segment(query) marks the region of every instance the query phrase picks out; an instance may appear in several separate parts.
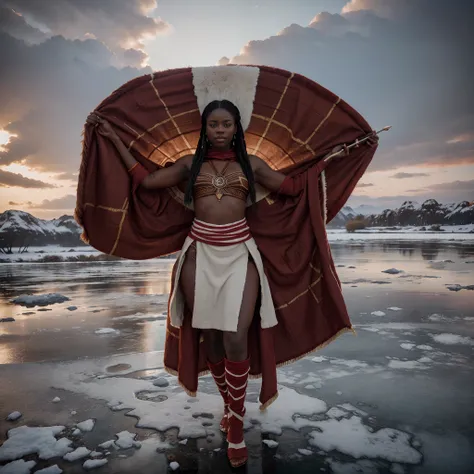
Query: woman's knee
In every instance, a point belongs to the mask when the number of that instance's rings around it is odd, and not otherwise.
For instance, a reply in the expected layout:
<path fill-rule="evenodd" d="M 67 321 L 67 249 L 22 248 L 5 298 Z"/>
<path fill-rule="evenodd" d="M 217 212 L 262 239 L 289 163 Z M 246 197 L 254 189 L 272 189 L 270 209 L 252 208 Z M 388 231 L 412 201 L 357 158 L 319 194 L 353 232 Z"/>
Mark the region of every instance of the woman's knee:
<path fill-rule="evenodd" d="M 223 338 L 226 355 L 228 359 L 233 360 L 243 360 L 247 358 L 247 341 L 248 335 L 246 329 L 245 331 L 229 332 L 224 332 Z"/>
<path fill-rule="evenodd" d="M 212 363 L 216 363 L 222 360 L 225 356 L 225 352 L 223 342 L 223 336 L 221 331 L 213 330 L 203 330 L 203 334 L 204 342 L 203 342 L 208 360 Z"/>

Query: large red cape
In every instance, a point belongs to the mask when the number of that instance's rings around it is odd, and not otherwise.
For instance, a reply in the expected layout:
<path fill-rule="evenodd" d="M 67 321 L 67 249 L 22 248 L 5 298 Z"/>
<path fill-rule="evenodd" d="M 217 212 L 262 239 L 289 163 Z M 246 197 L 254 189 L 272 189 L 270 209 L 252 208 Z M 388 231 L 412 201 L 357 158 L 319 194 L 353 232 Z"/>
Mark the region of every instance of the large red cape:
<path fill-rule="evenodd" d="M 276 367 L 294 361 L 327 344 L 343 332 L 352 330 L 329 245 L 325 226 L 342 208 L 373 157 L 375 149 L 364 145 L 355 149 L 346 157 L 337 157 L 325 163 L 321 158 L 337 144 L 350 142 L 373 131 L 364 118 L 345 102 L 318 84 L 300 75 L 269 67 L 260 66 L 250 123 L 245 133 L 248 151 L 266 160 L 272 167 L 302 180 L 304 189 L 298 197 L 268 195 L 247 209 L 247 221 L 261 254 L 277 313 L 278 325 L 268 329 L 261 329 L 259 317 L 255 317 L 249 332 L 250 375 L 263 378 L 260 399 L 263 408 L 267 406 L 277 397 Z M 86 126 L 84 136 L 82 161 L 77 192 L 76 221 L 84 227 L 83 238 L 99 251 L 130 259 L 149 259 L 179 251 L 189 231 L 194 215 L 183 203 L 183 187 L 148 191 L 142 188 L 133 193 L 129 176 L 114 146 L 92 127 Z M 136 159 L 151 171 L 170 164 L 177 158 L 194 152 L 200 133 L 200 113 L 193 87 L 193 68 L 185 68 L 139 77 L 125 84 L 102 102 L 97 109 L 110 122 Z M 198 389 L 198 376 L 208 372 L 199 330 L 191 327 L 191 315 L 187 309 L 182 328 L 171 327 L 168 317 L 164 363 L 167 370 L 178 375 L 180 383 L 191 396 Z"/>

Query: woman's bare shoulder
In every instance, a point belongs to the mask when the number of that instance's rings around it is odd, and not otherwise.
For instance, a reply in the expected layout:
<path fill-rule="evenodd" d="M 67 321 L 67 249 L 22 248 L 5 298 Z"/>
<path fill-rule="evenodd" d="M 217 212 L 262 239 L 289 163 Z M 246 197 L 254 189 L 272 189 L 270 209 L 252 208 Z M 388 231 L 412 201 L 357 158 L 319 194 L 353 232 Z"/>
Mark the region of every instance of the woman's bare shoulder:
<path fill-rule="evenodd" d="M 180 158 L 175 161 L 175 164 L 178 164 L 182 166 L 186 166 L 187 168 L 191 168 L 192 163 L 194 156 L 195 155 L 189 154 L 191 155 L 186 155 Z"/>

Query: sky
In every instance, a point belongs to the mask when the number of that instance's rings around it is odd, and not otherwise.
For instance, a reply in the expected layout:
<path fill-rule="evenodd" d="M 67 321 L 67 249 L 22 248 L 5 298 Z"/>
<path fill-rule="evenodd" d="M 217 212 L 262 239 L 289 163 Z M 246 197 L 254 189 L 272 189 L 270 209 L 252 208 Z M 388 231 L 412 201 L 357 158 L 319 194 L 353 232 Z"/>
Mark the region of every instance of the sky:
<path fill-rule="evenodd" d="M 233 63 L 270 65 L 303 74 L 334 92 L 361 113 L 375 129 L 392 124 L 392 130 L 382 135 L 375 158 L 348 203 L 355 207 L 364 203 L 378 209 L 399 207 L 406 199 L 420 202 L 432 198 L 444 203 L 474 200 L 474 61 L 470 45 L 474 44 L 474 30 L 471 26 L 474 3 L 468 0 L 203 0 L 24 0 L 0 0 L 0 210 L 21 209 L 43 218 L 52 218 L 73 212 L 81 148 L 81 136 L 86 116 L 110 93 L 128 80 L 154 70 Z"/>

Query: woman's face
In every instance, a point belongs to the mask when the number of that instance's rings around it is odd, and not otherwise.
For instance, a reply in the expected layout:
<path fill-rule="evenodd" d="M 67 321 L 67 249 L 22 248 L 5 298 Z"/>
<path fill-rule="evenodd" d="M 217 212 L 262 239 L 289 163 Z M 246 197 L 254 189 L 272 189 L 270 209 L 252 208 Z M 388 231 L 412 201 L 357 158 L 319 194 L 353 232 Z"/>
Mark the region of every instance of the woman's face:
<path fill-rule="evenodd" d="M 233 137 L 237 129 L 234 118 L 231 113 L 224 109 L 217 109 L 210 113 L 207 119 L 206 129 L 206 133 L 209 141 L 212 146 L 212 148 L 225 150 L 230 149 Z"/>

